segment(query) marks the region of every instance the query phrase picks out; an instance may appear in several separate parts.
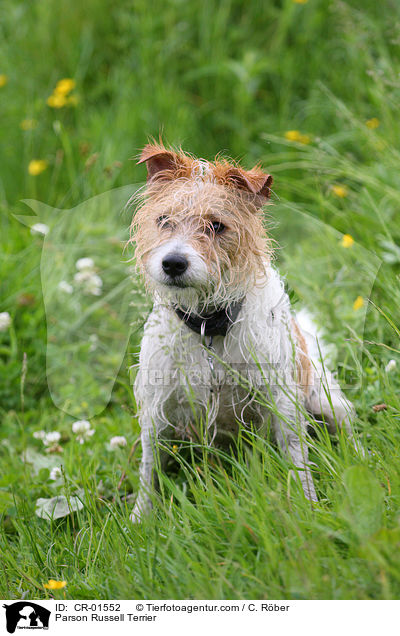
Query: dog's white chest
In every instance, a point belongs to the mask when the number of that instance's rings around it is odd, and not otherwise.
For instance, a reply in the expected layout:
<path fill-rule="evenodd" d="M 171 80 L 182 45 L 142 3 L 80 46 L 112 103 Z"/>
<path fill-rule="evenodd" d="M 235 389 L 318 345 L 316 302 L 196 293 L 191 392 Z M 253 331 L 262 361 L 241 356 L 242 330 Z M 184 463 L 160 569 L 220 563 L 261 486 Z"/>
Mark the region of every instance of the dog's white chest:
<path fill-rule="evenodd" d="M 193 424 L 235 432 L 239 422 L 258 426 L 265 418 L 266 408 L 261 406 L 257 395 L 265 392 L 269 377 L 283 365 L 287 365 L 290 354 L 286 326 L 288 316 L 285 303 L 281 300 L 282 290 L 281 283 L 276 287 L 273 282 L 257 292 L 247 307 L 243 307 L 237 320 L 225 337 L 215 336 L 210 351 L 202 343 L 200 336 L 189 329 L 170 308 L 160 305 L 156 305 L 146 325 L 141 349 L 139 371 L 135 386 L 135 394 L 142 411 L 147 411 L 145 420 L 150 424 L 155 421 L 159 430 L 172 426 L 177 433 L 184 434 Z M 271 287 L 277 294 L 271 299 Z"/>

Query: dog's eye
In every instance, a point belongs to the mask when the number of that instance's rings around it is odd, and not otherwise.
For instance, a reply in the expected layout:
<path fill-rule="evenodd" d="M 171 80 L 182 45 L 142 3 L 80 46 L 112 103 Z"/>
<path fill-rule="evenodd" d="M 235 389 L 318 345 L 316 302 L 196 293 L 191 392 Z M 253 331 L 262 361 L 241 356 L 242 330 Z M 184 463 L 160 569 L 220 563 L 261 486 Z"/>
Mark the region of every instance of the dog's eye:
<path fill-rule="evenodd" d="M 171 227 L 171 223 L 170 223 L 167 215 L 160 215 L 156 220 L 156 222 L 158 226 L 163 228 L 166 227 Z"/>
<path fill-rule="evenodd" d="M 212 231 L 214 234 L 218 234 L 222 233 L 225 228 L 225 227 L 222 223 L 217 221 L 214 221 L 210 223 L 210 227 Z"/>

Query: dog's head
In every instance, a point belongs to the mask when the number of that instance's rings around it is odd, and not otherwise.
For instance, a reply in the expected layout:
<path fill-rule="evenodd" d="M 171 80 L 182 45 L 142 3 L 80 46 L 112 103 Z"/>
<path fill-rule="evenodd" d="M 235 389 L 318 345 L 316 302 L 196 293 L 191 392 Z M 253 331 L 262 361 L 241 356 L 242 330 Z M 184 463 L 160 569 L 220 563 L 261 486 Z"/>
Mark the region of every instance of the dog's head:
<path fill-rule="evenodd" d="M 142 152 L 138 163 L 147 163 L 148 180 L 132 224 L 132 239 L 136 241 L 136 258 L 148 286 L 162 299 L 176 304 L 185 310 L 221 306 L 242 298 L 264 268 L 269 252 L 269 243 L 262 224 L 261 209 L 271 195 L 272 177 L 257 167 L 247 171 L 237 164 L 218 158 L 213 162 L 196 159 L 181 151 L 170 150 L 159 144 L 147 144 Z"/>

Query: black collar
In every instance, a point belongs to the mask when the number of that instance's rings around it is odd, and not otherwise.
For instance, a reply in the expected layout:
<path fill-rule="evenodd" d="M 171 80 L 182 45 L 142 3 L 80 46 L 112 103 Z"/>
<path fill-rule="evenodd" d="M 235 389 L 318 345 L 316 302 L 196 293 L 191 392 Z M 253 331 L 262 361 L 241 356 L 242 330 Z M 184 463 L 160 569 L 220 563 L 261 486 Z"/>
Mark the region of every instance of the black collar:
<path fill-rule="evenodd" d="M 236 320 L 244 301 L 238 301 L 224 308 L 217 310 L 210 314 L 203 314 L 187 313 L 176 307 L 173 308 L 178 317 L 194 332 L 201 335 L 210 337 L 220 335 L 225 336 L 232 325 Z M 204 326 L 202 330 L 203 323 Z"/>

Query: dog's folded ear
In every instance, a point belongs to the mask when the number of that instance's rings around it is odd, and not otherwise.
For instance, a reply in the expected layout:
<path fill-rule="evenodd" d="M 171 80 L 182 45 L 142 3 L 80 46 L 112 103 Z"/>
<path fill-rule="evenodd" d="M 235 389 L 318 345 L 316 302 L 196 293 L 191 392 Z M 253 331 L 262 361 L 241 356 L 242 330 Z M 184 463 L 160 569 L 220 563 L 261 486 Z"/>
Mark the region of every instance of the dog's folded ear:
<path fill-rule="evenodd" d="M 240 189 L 246 191 L 260 199 L 260 203 L 271 197 L 271 188 L 273 180 L 272 176 L 264 172 L 257 166 L 252 169 L 247 171 L 239 167 L 234 166 L 230 166 L 225 175 L 226 180 Z"/>
<path fill-rule="evenodd" d="M 146 162 L 147 168 L 147 177 L 148 181 L 155 179 L 171 180 L 180 176 L 184 176 L 188 169 L 188 158 L 184 155 L 165 148 L 162 144 L 148 143 L 143 149 L 137 163 L 140 164 Z"/>

